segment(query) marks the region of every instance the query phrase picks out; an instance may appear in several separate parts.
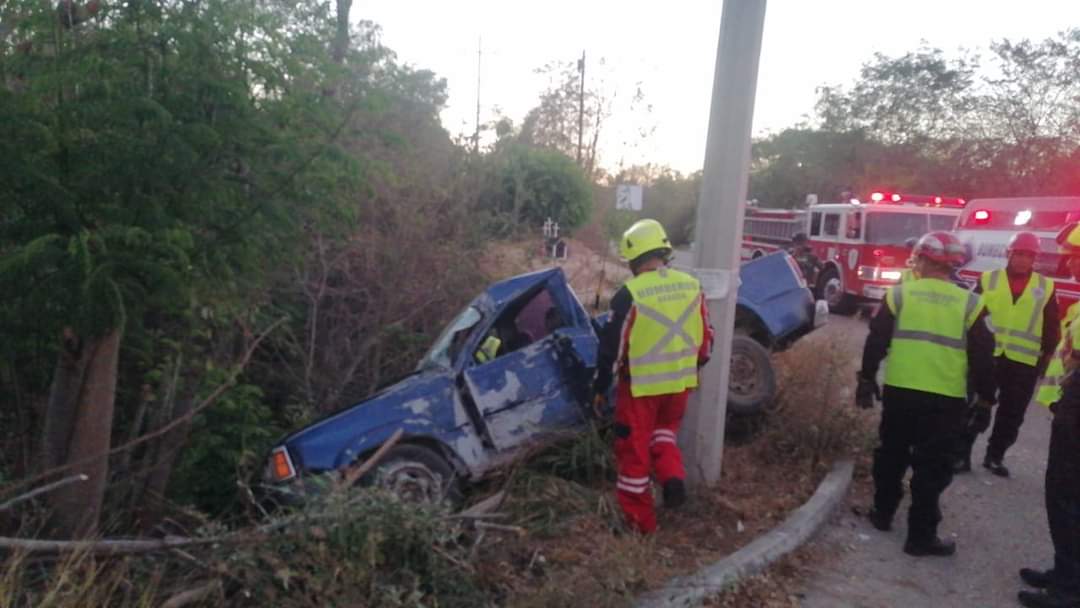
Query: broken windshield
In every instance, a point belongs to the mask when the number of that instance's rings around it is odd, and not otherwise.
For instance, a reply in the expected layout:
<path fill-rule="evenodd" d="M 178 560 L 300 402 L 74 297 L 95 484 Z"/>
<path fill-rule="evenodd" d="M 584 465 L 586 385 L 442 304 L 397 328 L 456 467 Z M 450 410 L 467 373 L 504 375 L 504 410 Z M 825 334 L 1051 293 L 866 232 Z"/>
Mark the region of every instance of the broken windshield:
<path fill-rule="evenodd" d="M 467 339 L 471 329 L 483 318 L 481 314 L 474 306 L 469 306 L 450 322 L 437 339 L 429 351 L 421 360 L 416 369 L 423 370 L 435 367 L 451 367 L 454 359 L 460 351 Z"/>

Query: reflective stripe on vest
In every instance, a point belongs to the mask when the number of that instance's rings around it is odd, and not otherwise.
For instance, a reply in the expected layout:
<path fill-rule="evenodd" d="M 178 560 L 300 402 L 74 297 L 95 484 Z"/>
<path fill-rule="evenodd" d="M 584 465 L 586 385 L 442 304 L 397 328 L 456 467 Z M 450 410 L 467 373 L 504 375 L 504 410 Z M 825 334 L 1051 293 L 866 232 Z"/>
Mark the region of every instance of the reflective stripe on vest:
<path fill-rule="evenodd" d="M 893 386 L 960 398 L 966 397 L 968 364 L 966 348 L 967 333 L 981 312 L 981 301 L 979 297 L 946 281 L 928 278 L 898 284 L 886 293 L 886 304 L 896 318 L 886 366 L 885 384 Z"/>
<path fill-rule="evenodd" d="M 644 273 L 628 281 L 626 285 L 632 295 L 635 315 L 625 350 L 630 370 L 631 393 L 634 397 L 678 393 L 698 385 L 697 369 L 698 353 L 703 341 L 704 331 L 701 309 L 701 285 L 693 276 L 663 267 L 657 271 Z"/>
<path fill-rule="evenodd" d="M 995 336 L 995 356 L 1003 355 L 1011 360 L 1035 367 L 1041 354 L 1041 345 L 1043 329 L 1043 315 L 1054 286 L 1053 282 L 1040 274 L 1033 272 L 1023 291 L 1015 302 L 1004 268 L 984 274 L 980 279 L 983 289 L 983 297 L 990 315 L 991 328 Z"/>
<path fill-rule="evenodd" d="M 1080 347 L 1080 335 L 1073 335 L 1073 330 L 1080 332 L 1080 327 L 1073 328 L 1073 321 L 1080 313 L 1080 301 L 1069 306 L 1062 320 L 1061 338 L 1049 363 L 1036 393 L 1036 401 L 1045 406 L 1049 406 L 1061 399 L 1062 395 L 1062 387 L 1066 376 L 1064 364 L 1064 359 L 1067 349 L 1066 340 L 1073 339 L 1074 349 Z"/>

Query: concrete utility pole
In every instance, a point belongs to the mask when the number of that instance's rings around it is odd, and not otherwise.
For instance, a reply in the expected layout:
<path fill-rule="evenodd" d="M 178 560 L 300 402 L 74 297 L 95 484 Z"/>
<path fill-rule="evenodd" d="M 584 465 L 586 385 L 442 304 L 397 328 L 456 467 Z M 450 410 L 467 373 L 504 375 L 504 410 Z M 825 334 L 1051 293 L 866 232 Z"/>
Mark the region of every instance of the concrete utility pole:
<path fill-rule="evenodd" d="M 715 71 L 701 196 L 697 215 L 694 264 L 705 288 L 711 320 L 716 332 L 716 341 L 711 361 L 702 371 L 700 389 L 694 393 L 684 423 L 681 436 L 689 482 L 712 485 L 720 480 L 732 338 L 738 282 L 744 203 L 747 194 L 751 130 L 766 0 L 724 0 Z M 726 295 L 720 290 L 725 273 L 729 277 Z"/>
<path fill-rule="evenodd" d="M 480 101 L 481 81 L 482 55 L 482 37 L 478 37 L 477 83 L 476 96 L 476 115 L 475 130 L 473 138 L 474 148 L 474 153 L 478 154 L 479 148 L 480 126 L 480 115 L 481 105 Z"/>
<path fill-rule="evenodd" d="M 578 62 L 578 69 L 580 73 L 579 100 L 579 118 L 578 133 L 577 156 L 577 165 L 582 166 L 583 129 L 584 119 L 584 92 L 585 58 L 585 51 L 583 50 L 581 58 Z"/>

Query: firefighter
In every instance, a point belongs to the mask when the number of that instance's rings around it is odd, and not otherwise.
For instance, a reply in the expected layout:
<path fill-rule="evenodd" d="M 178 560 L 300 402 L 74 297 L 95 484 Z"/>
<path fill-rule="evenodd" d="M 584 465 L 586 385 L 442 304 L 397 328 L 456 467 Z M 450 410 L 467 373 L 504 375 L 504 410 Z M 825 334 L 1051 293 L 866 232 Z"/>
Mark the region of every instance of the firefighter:
<path fill-rule="evenodd" d="M 1049 406 L 1054 415 L 1052 424 L 1045 482 L 1045 501 L 1051 538 L 1054 549 L 1053 567 L 1047 571 L 1023 567 L 1019 573 L 1024 583 L 1042 589 L 1036 592 L 1023 590 L 1017 595 L 1020 603 L 1031 608 L 1059 608 L 1080 606 L 1080 375 L 1073 372 L 1080 366 L 1080 323 L 1073 322 L 1080 314 L 1080 304 L 1074 303 L 1067 310 L 1062 323 L 1062 336 L 1048 367 L 1037 396 L 1039 403 Z M 1080 227 L 1073 226 L 1060 233 L 1058 241 L 1068 258 L 1068 269 L 1074 280 L 1080 281 Z"/>
<path fill-rule="evenodd" d="M 1033 271 L 1034 262 L 1040 251 L 1039 237 L 1031 232 L 1017 232 L 1010 240 L 1006 248 L 1007 268 L 983 273 L 975 289 L 983 298 L 995 336 L 995 374 L 999 388 L 998 405 L 982 466 L 995 475 L 1009 477 L 1009 470 L 1003 463 L 1005 453 L 1015 442 L 1039 378 L 1049 362 L 1059 338 L 1059 318 L 1053 280 Z M 980 424 L 965 434 L 962 454 L 955 464 L 955 472 L 969 472 L 971 468 L 971 452 L 976 435 L 986 428 Z"/>
<path fill-rule="evenodd" d="M 614 448 L 618 476 L 615 496 L 630 526 L 645 535 L 657 529 L 650 480 L 652 471 L 662 488 L 664 505 L 673 509 L 686 501 L 685 472 L 676 437 L 685 411 L 689 390 L 698 386 L 698 369 L 707 362 L 713 342 L 705 300 L 699 282 L 692 276 L 666 267 L 672 249 L 662 225 L 653 219 L 642 219 L 630 227 L 620 239 L 620 254 L 627 261 L 634 276 L 614 294 L 611 303 L 612 318 L 601 334 L 594 392 L 599 410 L 613 378 L 617 376 L 614 432 L 616 436 Z"/>
<path fill-rule="evenodd" d="M 872 526 L 887 532 L 903 495 L 902 481 L 909 465 L 913 470 L 907 537 L 903 551 L 914 556 L 946 556 L 955 553 L 955 543 L 939 539 L 937 530 L 941 517 L 939 497 L 952 480 L 952 462 L 958 435 L 964 423 L 969 370 L 979 399 L 979 407 L 992 407 L 995 394 L 993 371 L 993 337 L 984 321 L 985 315 L 979 297 L 949 282 L 950 269 L 963 261 L 963 247 L 947 232 L 930 232 L 918 241 L 913 252 L 917 278 L 888 289 L 884 304 L 872 320 L 864 348 L 861 371 L 857 373 L 856 405 L 865 409 L 873 406 L 875 398 L 882 398 L 883 409 L 879 432 L 880 445 L 874 452 L 872 472 L 875 488 L 874 505 L 869 514 Z M 879 365 L 888 353 L 883 398 L 876 380 Z"/>
<path fill-rule="evenodd" d="M 803 232 L 798 232 L 792 238 L 792 243 L 788 250 L 788 252 L 795 260 L 803 274 L 804 278 L 809 285 L 816 285 L 818 274 L 822 268 L 822 264 L 819 258 L 814 254 L 812 248 L 809 246 L 807 234 Z"/>

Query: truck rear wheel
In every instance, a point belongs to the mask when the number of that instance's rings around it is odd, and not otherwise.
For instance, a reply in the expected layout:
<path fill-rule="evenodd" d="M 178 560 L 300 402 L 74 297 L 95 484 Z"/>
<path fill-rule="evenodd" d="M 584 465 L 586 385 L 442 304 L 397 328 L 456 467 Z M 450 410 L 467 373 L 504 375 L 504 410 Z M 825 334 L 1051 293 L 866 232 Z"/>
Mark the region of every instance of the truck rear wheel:
<path fill-rule="evenodd" d="M 732 341 L 727 407 L 730 414 L 738 416 L 755 416 L 763 414 L 767 411 L 774 400 L 777 392 L 775 372 L 768 351 L 760 344 L 746 334 L 736 333 Z"/>

